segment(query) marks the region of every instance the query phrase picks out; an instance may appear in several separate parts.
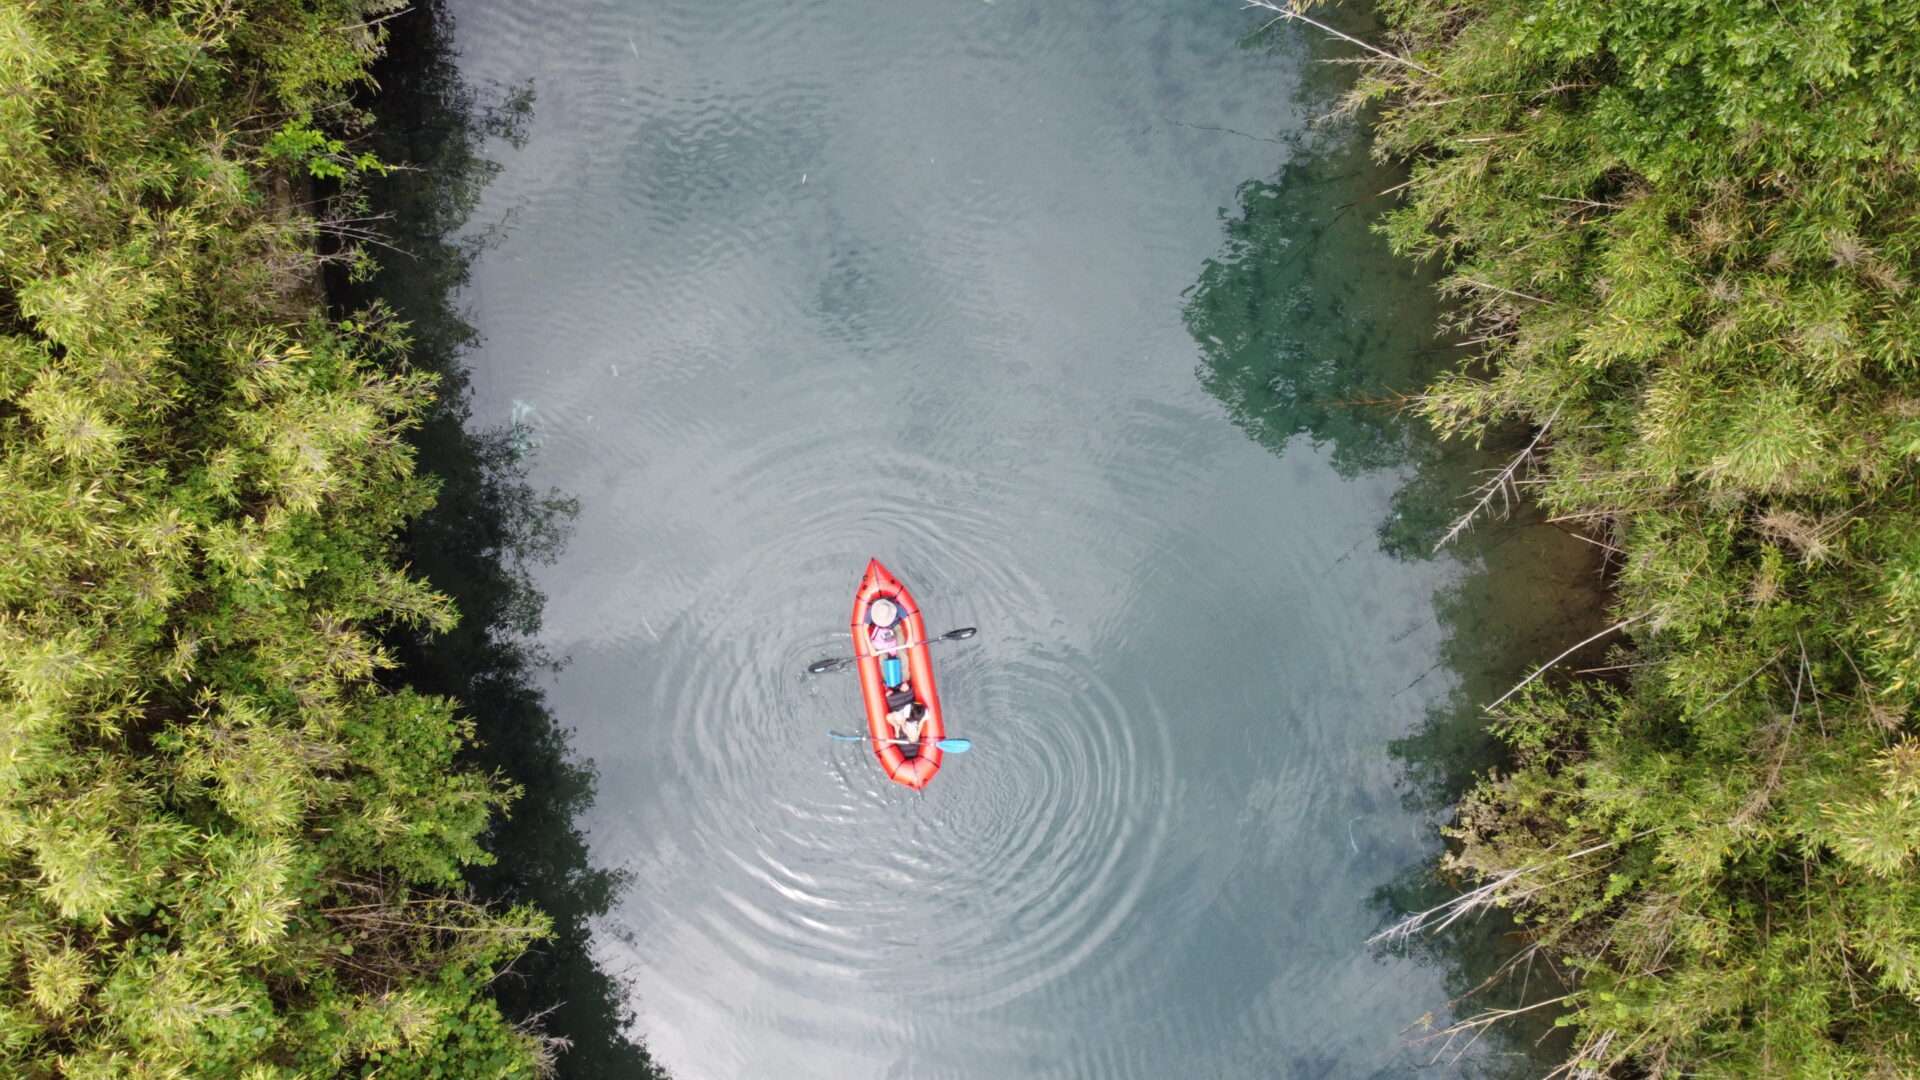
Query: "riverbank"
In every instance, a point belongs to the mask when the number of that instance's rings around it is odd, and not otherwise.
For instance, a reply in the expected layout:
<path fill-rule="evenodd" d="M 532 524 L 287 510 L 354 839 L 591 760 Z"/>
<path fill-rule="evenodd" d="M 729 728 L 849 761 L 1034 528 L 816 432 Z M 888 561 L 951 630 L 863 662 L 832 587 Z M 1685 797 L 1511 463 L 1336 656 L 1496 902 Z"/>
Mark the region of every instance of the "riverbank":
<path fill-rule="evenodd" d="M 1355 678 L 1388 683 L 1389 702 L 1419 700 L 1423 706 L 1387 744 L 1402 807 L 1422 816 L 1425 835 L 1437 838 L 1480 775 L 1508 766 L 1512 755 L 1489 729 L 1483 706 L 1526 678 L 1537 664 L 1605 628 L 1604 551 L 1517 497 L 1476 516 L 1471 528 L 1453 531 L 1475 488 L 1532 438 L 1523 424 L 1503 424 L 1479 445 L 1442 440 L 1403 404 L 1467 355 L 1456 334 L 1434 332 L 1447 306 L 1433 290 L 1438 269 L 1399 258 L 1375 231 L 1409 177 L 1404 163 L 1372 159 L 1365 122 L 1336 108 L 1355 83 L 1351 46 L 1314 28 L 1266 24 L 1249 42 L 1265 48 L 1307 50 L 1310 85 L 1294 95 L 1324 118 L 1296 144 L 1277 174 L 1244 184 L 1225 222 L 1226 241 L 1187 295 L 1186 321 L 1205 360 L 1198 377 L 1250 438 L 1280 457 L 1319 447 L 1342 475 L 1393 477 L 1396 485 L 1371 535 L 1340 559 L 1367 554 L 1445 571 L 1445 583 L 1407 611 L 1433 623 L 1439 642 L 1435 653 L 1412 664 L 1383 662 Z M 1567 1047 L 1553 1036 L 1552 978 L 1487 981 L 1525 947 L 1510 920 L 1496 916 L 1457 923 L 1444 934 L 1381 941 L 1378 952 L 1419 961 L 1445 973 L 1450 1013 L 1433 1010 L 1441 994 L 1411 1009 L 1396 1024 L 1424 1057 L 1489 1075 L 1540 1076 Z M 1380 883 L 1368 907 L 1379 917 L 1363 938 L 1458 894 L 1459 876 L 1443 871 L 1438 842 L 1430 857 Z M 1441 1029 L 1482 1009 L 1529 1008 L 1519 1022 L 1455 1038 Z M 1364 10 L 1322 12 L 1331 29 L 1367 40 L 1382 29 Z M 1602 644 L 1565 657 L 1569 669 L 1603 665 Z M 1362 818 L 1346 822 L 1356 856 L 1368 829 Z M 1487 1056 L 1470 1064 L 1455 1055 L 1471 1046 Z"/>
<path fill-rule="evenodd" d="M 462 874 L 490 862 L 489 828 L 516 793 L 507 781 L 471 764 L 475 725 L 456 703 L 397 677 L 394 635 L 455 630 L 455 607 L 405 568 L 395 540 L 436 498 L 408 440 L 434 417 L 433 379 L 408 361 L 405 329 L 382 307 L 329 319 L 312 285 L 322 267 L 359 277 L 372 269 L 356 184 L 388 167 L 345 139 L 368 119 L 350 100 L 385 43 L 391 3 L 341 0 L 169 14 L 80 5 L 0 8 L 0 67 L 10 87 L 0 117 L 0 243 L 1 530 L 10 546 L 0 585 L 0 840 L 7 847 L 0 906 L 10 978 L 0 985 L 0 1069 L 12 1075 L 334 1076 L 534 1076 L 558 1048 L 530 1023 L 503 1016 L 489 987 L 552 923 L 528 906 L 487 908 L 468 900 Z M 305 180 L 317 185 L 318 202 L 290 205 Z"/>
<path fill-rule="evenodd" d="M 569 734 L 548 706 L 539 681 L 562 665 L 536 643 L 545 601 L 532 573 L 558 556 L 570 534 L 578 500 L 557 489 L 537 489 L 526 480 L 532 454 L 511 425 L 489 426 L 474 416 L 465 355 L 479 340 L 458 302 L 473 260 L 502 229 L 472 221 L 475 205 L 498 166 L 489 155 L 516 152 L 537 107 L 532 83 L 475 91 L 458 70 L 453 14 L 443 2 L 425 0 L 390 22 L 388 48 L 371 70 L 379 89 L 363 103 L 375 120 L 366 145 L 396 169 L 365 184 L 370 212 L 384 219 L 383 235 L 405 255 L 386 258 L 362 283 L 343 283 L 339 294 L 348 307 L 388 304 L 410 328 L 409 362 L 439 379 L 435 406 L 411 436 L 420 468 L 439 482 L 435 505 L 411 523 L 402 540 L 407 563 L 460 609 L 463 622 L 449 633 L 395 633 L 390 639 L 409 685 L 461 701 L 477 736 L 467 760 L 520 790 L 509 814 L 494 819 L 481 842 L 494 860 L 465 874 L 479 899 L 496 904 L 531 903 L 553 922 L 547 939 L 514 962 L 512 977 L 494 982 L 493 996 L 507 1016 L 565 1044 L 550 1075 L 583 1080 L 646 1080 L 664 1076 L 633 1029 L 633 987 L 606 972 L 593 954 L 590 928 L 632 883 L 629 874 L 594 865 L 582 824 L 600 783 L 595 765 L 574 752 Z"/>
<path fill-rule="evenodd" d="M 1617 587 L 1609 639 L 1620 644 L 1600 682 L 1550 676 L 1501 701 L 1495 728 L 1519 756 L 1514 771 L 1486 779 L 1461 806 L 1451 867 L 1483 885 L 1425 920 L 1492 903 L 1516 907 L 1530 931 L 1530 950 L 1565 967 L 1575 1043 L 1566 1068 L 1732 1076 L 1910 1074 L 1915 1068 L 1920 826 L 1912 815 L 1920 768 L 1910 732 L 1920 665 L 1920 591 L 1913 588 L 1916 316 L 1909 277 L 1916 243 L 1916 99 L 1908 91 L 1920 58 L 1905 30 L 1919 14 L 1910 3 L 1791 9 L 1712 4 L 1686 14 L 1649 6 L 1410 3 L 1385 5 L 1392 26 L 1356 97 L 1380 103 L 1378 151 L 1414 162 L 1405 202 L 1384 224 L 1399 251 L 1446 266 L 1441 289 L 1461 302 L 1461 324 L 1483 347 L 1474 367 L 1442 376 L 1422 399 L 1422 411 L 1442 432 L 1470 439 L 1517 417 L 1539 433 L 1505 473 L 1557 519 L 1586 527 L 1609 550 Z"/>

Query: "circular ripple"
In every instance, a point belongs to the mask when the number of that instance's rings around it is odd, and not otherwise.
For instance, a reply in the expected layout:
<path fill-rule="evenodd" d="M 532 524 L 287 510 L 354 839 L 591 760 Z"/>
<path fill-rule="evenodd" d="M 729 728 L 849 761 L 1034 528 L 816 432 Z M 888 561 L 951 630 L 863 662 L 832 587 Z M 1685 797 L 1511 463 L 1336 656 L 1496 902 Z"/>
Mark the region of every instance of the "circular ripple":
<path fill-rule="evenodd" d="M 748 970 L 779 981 L 842 976 L 887 994 L 923 987 L 928 957 L 961 958 L 941 973 L 943 1007 L 968 1012 L 990 1010 L 1047 987 L 1099 957 L 1112 963 L 1144 947 L 1144 935 L 1122 935 L 1161 850 L 1171 778 L 1165 719 L 1146 686 L 1113 686 L 1096 657 L 1115 645 L 1098 627 L 1060 624 L 1044 584 L 1022 571 L 1023 532 L 978 508 L 1006 503 L 1006 491 L 939 503 L 912 493 L 1018 483 L 950 475 L 928 458 L 889 452 L 887 494 L 858 470 L 821 471 L 844 431 L 788 429 L 710 467 L 702 480 L 725 488 L 741 511 L 731 528 L 754 542 L 725 561 L 727 578 L 686 583 L 697 603 L 755 611 L 752 620 L 681 619 L 672 628 L 681 662 L 653 683 L 649 712 L 668 730 L 655 743 L 700 797 L 687 807 L 678 828 L 686 845 L 712 853 L 732 868 L 710 907 L 668 916 Z M 865 731 L 852 671 L 806 676 L 809 662 L 851 648 L 842 627 L 866 553 L 877 552 L 915 591 L 933 634 L 963 623 L 984 627 L 978 639 L 933 646 L 949 732 L 976 740 L 970 755 L 948 757 L 941 777 L 922 795 L 886 781 L 866 744 L 825 741 L 824 730 Z M 632 634 L 631 627 L 605 626 L 601 640 Z M 795 636 L 793 625 L 824 629 Z"/>

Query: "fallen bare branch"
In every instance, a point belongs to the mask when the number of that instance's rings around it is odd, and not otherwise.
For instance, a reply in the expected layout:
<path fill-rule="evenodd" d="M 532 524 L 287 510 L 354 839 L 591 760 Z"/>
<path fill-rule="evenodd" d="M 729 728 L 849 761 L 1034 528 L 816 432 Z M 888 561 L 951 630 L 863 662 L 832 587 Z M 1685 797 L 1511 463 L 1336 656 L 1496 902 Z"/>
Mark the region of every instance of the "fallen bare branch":
<path fill-rule="evenodd" d="M 1274 12 L 1281 19 L 1303 22 L 1323 32 L 1364 49 L 1388 61 L 1405 66 L 1437 78 L 1437 73 L 1404 57 L 1383 50 L 1330 27 L 1311 18 L 1290 6 L 1284 6 L 1271 0 L 1246 0 L 1245 9 L 1257 8 Z"/>
<path fill-rule="evenodd" d="M 1491 712 L 1526 686 L 1537 679 L 1556 663 L 1589 644 L 1646 618 L 1652 613 L 1648 612 L 1626 619 L 1581 641 L 1539 667 L 1530 675 L 1493 702 L 1484 707 L 1485 711 Z"/>
<path fill-rule="evenodd" d="M 1509 508 L 1518 497 L 1518 486 L 1516 480 L 1520 470 L 1531 465 L 1538 447 L 1559 415 L 1560 407 L 1556 407 L 1526 447 L 1492 478 L 1477 489 L 1479 497 L 1471 508 L 1452 524 L 1435 546 L 1434 551 L 1438 551 L 1466 531 L 1481 512 L 1490 508 L 1496 497 L 1501 500 L 1504 508 Z"/>

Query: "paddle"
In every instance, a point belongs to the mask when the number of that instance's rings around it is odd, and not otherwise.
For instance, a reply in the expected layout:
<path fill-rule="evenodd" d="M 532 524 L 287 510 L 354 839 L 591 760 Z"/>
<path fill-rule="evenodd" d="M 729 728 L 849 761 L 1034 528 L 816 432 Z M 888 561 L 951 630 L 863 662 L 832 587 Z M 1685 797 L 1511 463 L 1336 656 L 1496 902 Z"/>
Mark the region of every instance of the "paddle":
<path fill-rule="evenodd" d="M 864 742 L 898 745 L 917 745 L 921 740 L 893 739 L 874 740 L 869 736 L 844 734 L 830 731 L 829 736 L 834 739 L 843 741 Z M 944 751 L 954 753 L 965 753 L 971 749 L 971 741 L 962 737 L 938 740 L 934 745 Z"/>
<path fill-rule="evenodd" d="M 855 657 L 842 657 L 820 660 L 811 664 L 806 668 L 808 674 L 820 674 L 842 669 L 855 661 Z M 970 638 L 979 632 L 977 627 L 962 627 L 950 631 L 925 643 L 930 644 L 942 641 L 958 641 Z M 920 643 L 900 647 L 902 652 Z"/>

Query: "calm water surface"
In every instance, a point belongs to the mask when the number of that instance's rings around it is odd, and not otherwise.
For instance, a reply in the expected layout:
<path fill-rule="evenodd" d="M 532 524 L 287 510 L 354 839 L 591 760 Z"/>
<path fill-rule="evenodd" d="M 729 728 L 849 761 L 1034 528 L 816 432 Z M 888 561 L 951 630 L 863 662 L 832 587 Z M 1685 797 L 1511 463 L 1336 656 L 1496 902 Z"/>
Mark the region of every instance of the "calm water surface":
<path fill-rule="evenodd" d="M 1537 601 L 1493 615 L 1481 556 L 1427 560 L 1420 484 L 1454 497 L 1471 479 L 1389 412 L 1352 401 L 1416 383 L 1436 359 L 1428 287 L 1364 228 L 1390 178 L 1369 167 L 1352 130 L 1307 131 L 1332 100 L 1326 47 L 1286 31 L 1247 41 L 1258 21 L 1226 0 L 1118 3 L 475 0 L 453 4 L 468 81 L 535 88 L 534 115 L 474 218 L 501 227 L 462 298 L 485 341 L 470 357 L 478 422 L 516 422 L 536 480 L 581 500 L 571 547 L 538 580 L 549 597 L 542 644 L 572 662 L 549 682 L 549 703 L 600 776 L 586 828 L 596 861 L 632 873 L 632 884 L 595 927 L 595 954 L 629 985 L 639 1033 L 680 1077 L 1329 1077 L 1472 1073 L 1501 1067 L 1511 1048 L 1490 1042 L 1436 1063 L 1403 1032 L 1460 988 L 1457 966 L 1364 947 L 1439 847 L 1436 724 L 1514 662 L 1475 666 L 1459 657 L 1560 641 Z M 851 675 L 803 676 L 808 661 L 842 652 L 850 594 L 870 554 L 912 585 L 934 631 L 977 624 L 980 635 L 937 656 L 950 733 L 975 740 L 922 796 L 886 783 L 867 749 L 824 737 L 863 725 Z M 1558 587 L 1558 554 L 1513 572 L 1523 597 Z"/>

